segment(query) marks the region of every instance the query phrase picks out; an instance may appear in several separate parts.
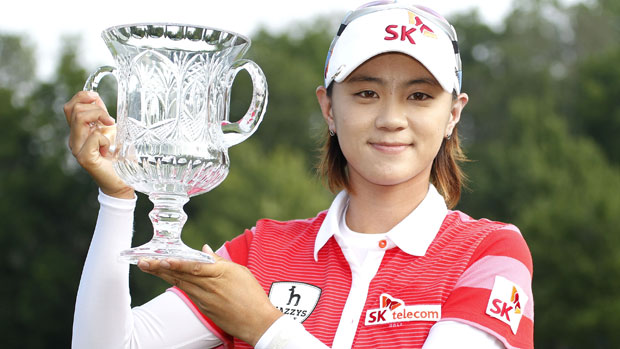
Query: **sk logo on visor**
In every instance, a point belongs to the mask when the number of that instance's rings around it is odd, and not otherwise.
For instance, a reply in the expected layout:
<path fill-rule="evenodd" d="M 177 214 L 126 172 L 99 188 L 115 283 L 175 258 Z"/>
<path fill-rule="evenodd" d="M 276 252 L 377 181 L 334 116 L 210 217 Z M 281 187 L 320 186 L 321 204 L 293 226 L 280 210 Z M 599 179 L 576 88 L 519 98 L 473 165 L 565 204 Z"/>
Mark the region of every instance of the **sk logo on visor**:
<path fill-rule="evenodd" d="M 414 37 L 414 33 L 418 32 L 422 34 L 427 37 L 431 38 L 436 39 L 437 37 L 433 30 L 425 24 L 419 16 L 412 12 L 408 12 L 409 16 L 409 24 L 414 26 L 392 24 L 387 26 L 384 31 L 389 35 L 383 39 L 389 41 L 400 39 L 401 42 L 406 40 L 410 43 L 414 45 L 416 44 Z"/>
<path fill-rule="evenodd" d="M 412 12 L 409 12 L 409 23 L 414 25 L 419 28 L 420 32 L 424 35 L 431 38 L 437 38 L 436 35 L 432 29 L 423 23 L 423 22 L 419 16 Z"/>

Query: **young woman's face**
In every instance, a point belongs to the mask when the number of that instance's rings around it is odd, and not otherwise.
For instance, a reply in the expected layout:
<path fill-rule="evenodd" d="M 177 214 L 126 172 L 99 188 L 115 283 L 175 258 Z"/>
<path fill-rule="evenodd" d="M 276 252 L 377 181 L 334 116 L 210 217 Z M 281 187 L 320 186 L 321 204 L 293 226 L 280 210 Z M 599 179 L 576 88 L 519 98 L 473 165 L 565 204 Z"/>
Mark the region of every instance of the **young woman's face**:
<path fill-rule="evenodd" d="M 467 96 L 463 94 L 454 102 L 451 94 L 443 90 L 430 72 L 416 60 L 407 55 L 396 53 L 388 53 L 374 57 L 360 66 L 341 83 L 334 84 L 331 98 L 326 96 L 325 88 L 319 88 L 317 92 L 323 113 L 330 129 L 337 133 L 339 144 L 348 163 L 350 180 L 353 188 L 364 183 L 376 185 L 391 186 L 415 180 L 424 185 L 428 185 L 432 163 L 438 152 L 443 139 L 450 134 L 459 119 L 462 108 L 467 101 Z"/>

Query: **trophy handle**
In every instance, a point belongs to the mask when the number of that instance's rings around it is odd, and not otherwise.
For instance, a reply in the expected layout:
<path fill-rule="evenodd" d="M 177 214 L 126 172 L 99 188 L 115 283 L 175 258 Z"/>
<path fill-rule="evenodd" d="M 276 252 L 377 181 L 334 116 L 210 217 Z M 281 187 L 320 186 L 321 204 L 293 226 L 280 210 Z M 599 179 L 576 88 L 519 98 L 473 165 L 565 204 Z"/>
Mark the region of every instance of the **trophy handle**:
<path fill-rule="evenodd" d="M 109 66 L 101 66 L 93 73 L 88 77 L 83 88 L 83 91 L 93 91 L 98 92 L 98 87 L 100 82 L 103 77 L 110 74 L 114 75 L 115 67 Z M 110 153 L 115 153 L 116 149 L 115 141 L 112 141 L 109 149 Z M 99 122 L 93 122 L 89 124 L 92 127 L 100 127 L 103 125 Z M 110 139 L 115 140 L 115 135 Z"/>
<path fill-rule="evenodd" d="M 100 82 L 103 77 L 109 74 L 113 74 L 116 68 L 111 66 L 101 66 L 92 74 L 88 78 L 83 88 L 84 91 L 93 91 L 97 92 L 98 86 Z"/>
<path fill-rule="evenodd" d="M 228 77 L 228 86 L 231 86 L 234 79 L 239 71 L 245 69 L 250 75 L 253 85 L 253 97 L 249 108 L 245 115 L 237 122 L 231 122 L 224 120 L 221 126 L 224 137 L 224 141 L 227 147 L 241 143 L 255 132 L 262 119 L 265 112 L 268 98 L 268 90 L 265 75 L 257 64 L 249 60 L 242 59 L 234 62 Z"/>

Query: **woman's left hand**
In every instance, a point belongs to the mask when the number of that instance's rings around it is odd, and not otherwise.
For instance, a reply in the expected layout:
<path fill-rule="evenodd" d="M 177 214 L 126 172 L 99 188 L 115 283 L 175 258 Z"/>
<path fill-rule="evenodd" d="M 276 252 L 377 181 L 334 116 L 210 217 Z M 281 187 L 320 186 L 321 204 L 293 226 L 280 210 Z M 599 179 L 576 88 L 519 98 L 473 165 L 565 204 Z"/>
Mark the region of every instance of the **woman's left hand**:
<path fill-rule="evenodd" d="M 206 245 L 203 251 L 210 254 L 215 258 L 216 262 L 212 264 L 173 259 L 159 260 L 149 259 L 140 261 L 137 266 L 143 271 L 159 277 L 167 282 L 180 288 L 189 296 L 203 314 L 207 316 L 225 332 L 254 346 L 267 329 L 283 314 L 271 304 L 265 292 L 248 268 L 222 258 L 213 253 Z"/>

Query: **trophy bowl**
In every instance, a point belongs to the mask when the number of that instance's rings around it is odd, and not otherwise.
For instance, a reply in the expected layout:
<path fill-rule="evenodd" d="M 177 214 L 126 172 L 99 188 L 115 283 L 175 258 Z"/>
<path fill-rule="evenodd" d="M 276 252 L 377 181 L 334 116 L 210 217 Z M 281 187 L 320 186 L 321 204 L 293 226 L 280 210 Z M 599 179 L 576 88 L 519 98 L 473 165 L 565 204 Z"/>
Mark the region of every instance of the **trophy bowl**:
<path fill-rule="evenodd" d="M 111 148 L 116 173 L 126 184 L 147 195 L 155 206 L 149 215 L 154 229 L 153 238 L 146 244 L 121 252 L 121 260 L 135 264 L 142 258 L 174 258 L 213 263 L 213 257 L 186 246 L 181 239 L 181 230 L 187 219 L 183 207 L 190 197 L 210 191 L 225 179 L 229 170 L 228 148 L 245 140 L 255 131 L 262 120 L 267 104 L 267 83 L 262 71 L 254 62 L 241 58 L 250 46 L 250 40 L 242 35 L 219 29 L 192 25 L 163 23 L 145 23 L 116 26 L 103 31 L 102 36 L 114 59 L 116 66 L 101 66 L 86 81 L 84 90 L 96 91 L 100 81 L 105 75 L 114 75 L 118 86 L 116 136 Z M 229 112 L 231 88 L 237 73 L 242 70 L 249 72 L 253 86 L 253 96 L 247 113 L 235 122 L 229 122 Z"/>

